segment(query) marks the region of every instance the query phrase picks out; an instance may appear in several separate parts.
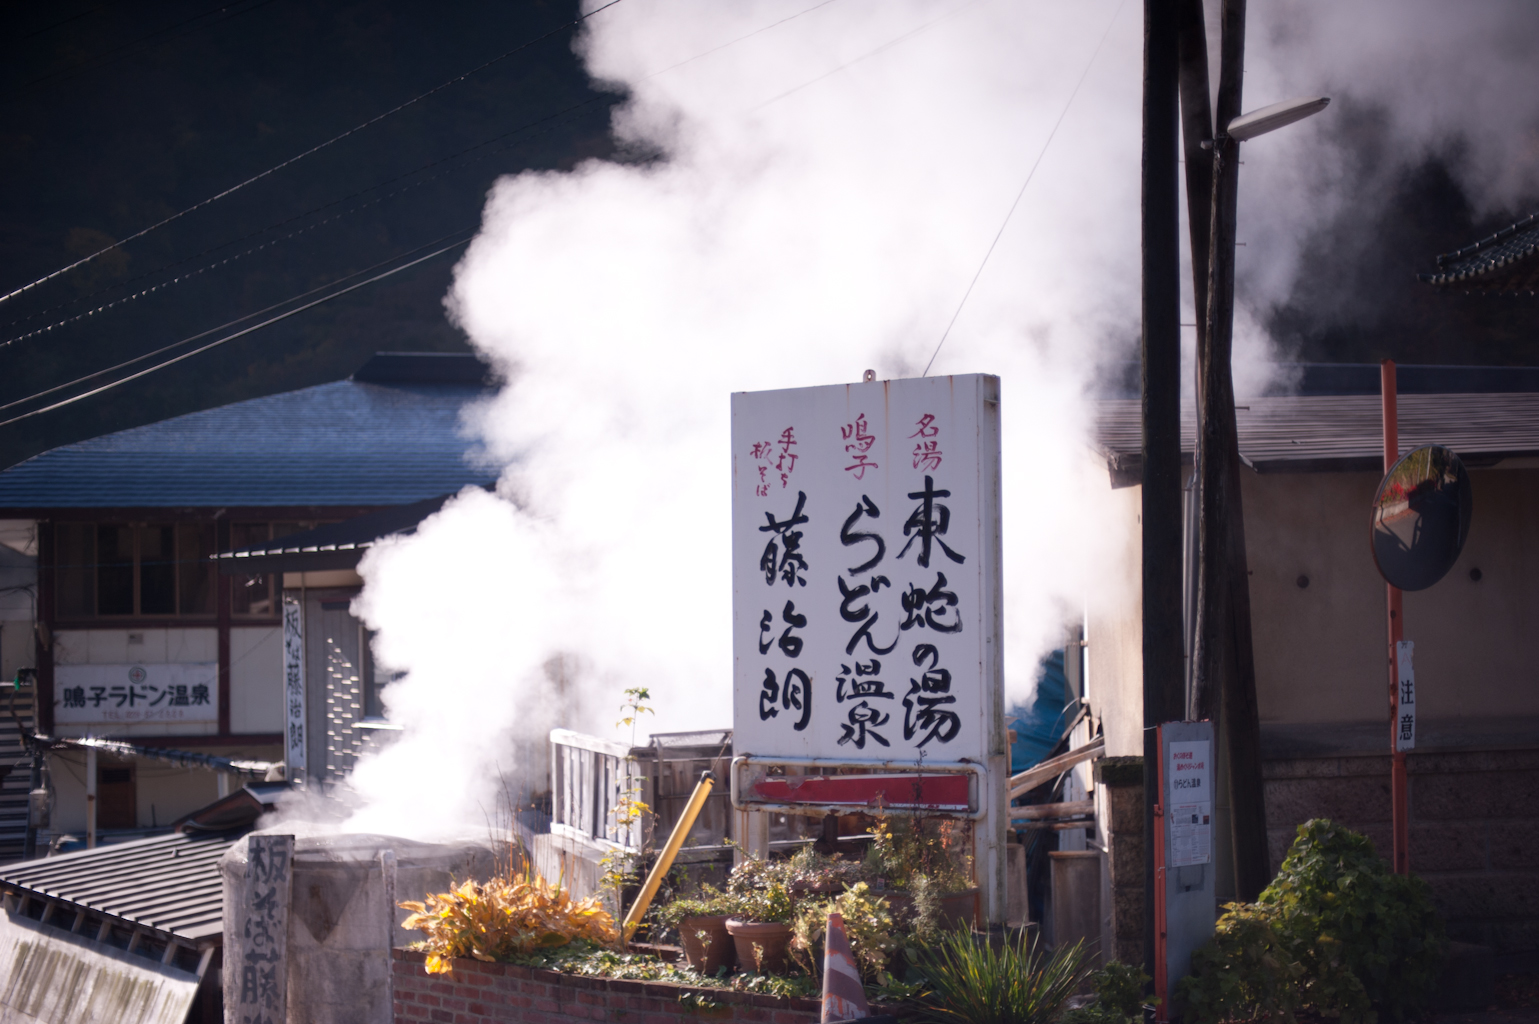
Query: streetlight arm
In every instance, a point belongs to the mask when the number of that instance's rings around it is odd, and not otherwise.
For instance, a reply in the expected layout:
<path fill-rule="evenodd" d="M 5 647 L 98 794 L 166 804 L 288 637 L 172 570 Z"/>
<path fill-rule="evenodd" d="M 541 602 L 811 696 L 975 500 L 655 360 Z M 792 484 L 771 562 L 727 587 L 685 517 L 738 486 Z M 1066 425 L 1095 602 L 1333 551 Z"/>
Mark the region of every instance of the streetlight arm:
<path fill-rule="evenodd" d="M 1231 120 L 1225 132 L 1234 141 L 1245 141 L 1311 116 L 1325 109 L 1330 101 L 1329 97 L 1304 97 L 1285 101 L 1264 107 Z"/>

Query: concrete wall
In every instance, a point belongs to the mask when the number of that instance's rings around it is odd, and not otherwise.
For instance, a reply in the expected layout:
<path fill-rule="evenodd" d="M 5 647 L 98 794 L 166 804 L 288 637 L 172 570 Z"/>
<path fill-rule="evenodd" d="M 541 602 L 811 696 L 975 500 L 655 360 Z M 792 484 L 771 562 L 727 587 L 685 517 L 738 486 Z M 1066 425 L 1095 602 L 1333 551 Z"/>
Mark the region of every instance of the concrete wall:
<path fill-rule="evenodd" d="M 1096 517 L 1107 525 L 1101 537 L 1105 549 L 1097 553 L 1104 567 L 1086 596 L 1086 695 L 1105 732 L 1107 756 L 1142 756 L 1142 690 L 1141 487 L 1111 489 L 1108 485 Z"/>
<path fill-rule="evenodd" d="M 1369 550 L 1368 512 L 1379 474 L 1256 474 L 1242 472 L 1260 710 L 1263 724 L 1387 721 L 1385 588 Z M 1477 719 L 1501 716 L 1539 716 L 1539 666 L 1525 641 L 1539 633 L 1539 478 L 1539 469 L 1471 471 L 1474 509 L 1468 543 L 1458 563 L 1445 579 L 1428 590 L 1404 595 L 1405 637 L 1414 641 L 1420 719 Z"/>

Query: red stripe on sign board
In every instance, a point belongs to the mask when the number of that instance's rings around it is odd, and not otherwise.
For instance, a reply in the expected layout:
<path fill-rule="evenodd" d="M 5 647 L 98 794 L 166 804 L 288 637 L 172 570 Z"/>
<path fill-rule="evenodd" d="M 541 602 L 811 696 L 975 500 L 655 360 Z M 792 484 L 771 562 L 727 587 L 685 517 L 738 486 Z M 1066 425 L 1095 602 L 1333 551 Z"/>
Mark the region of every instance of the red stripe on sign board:
<path fill-rule="evenodd" d="M 947 774 L 930 776 L 786 776 L 765 778 L 752 785 L 754 797 L 764 802 L 882 806 L 895 808 L 916 807 L 964 811 L 969 808 L 969 781 L 966 775 Z"/>

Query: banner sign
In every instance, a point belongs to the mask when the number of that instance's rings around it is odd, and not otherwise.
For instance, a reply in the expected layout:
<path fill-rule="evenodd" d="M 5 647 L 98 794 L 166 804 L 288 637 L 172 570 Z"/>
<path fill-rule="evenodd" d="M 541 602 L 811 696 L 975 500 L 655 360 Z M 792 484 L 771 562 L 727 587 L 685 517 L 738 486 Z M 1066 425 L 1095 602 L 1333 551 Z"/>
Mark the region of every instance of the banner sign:
<path fill-rule="evenodd" d="M 1395 733 L 1397 751 L 1408 751 L 1415 749 L 1416 723 L 1415 684 L 1413 663 L 1414 642 L 1402 640 L 1396 642 L 1398 716 Z"/>
<path fill-rule="evenodd" d="M 303 625 L 303 606 L 297 597 L 284 593 L 282 601 L 284 702 L 285 712 L 285 762 L 288 780 L 296 781 L 302 778 L 306 763 L 306 692 Z"/>
<path fill-rule="evenodd" d="M 54 668 L 55 680 L 54 721 L 59 725 L 92 725 L 113 726 L 149 722 L 218 723 L 218 663 L 203 663 L 77 664 L 59 665 Z"/>
<path fill-rule="evenodd" d="M 734 746 L 740 754 L 863 761 L 984 761 L 1000 697 L 1000 603 L 998 378 L 981 374 L 738 394 L 732 397 L 734 640 Z"/>

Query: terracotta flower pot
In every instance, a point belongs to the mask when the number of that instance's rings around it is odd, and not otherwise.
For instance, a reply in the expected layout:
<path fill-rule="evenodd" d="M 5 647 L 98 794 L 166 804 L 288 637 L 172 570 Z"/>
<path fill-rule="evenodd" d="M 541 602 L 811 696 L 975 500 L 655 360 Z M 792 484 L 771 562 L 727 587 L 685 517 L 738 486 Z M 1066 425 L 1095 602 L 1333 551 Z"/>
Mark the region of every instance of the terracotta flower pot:
<path fill-rule="evenodd" d="M 736 948 L 726 926 L 727 915 L 686 917 L 677 926 L 685 957 L 690 967 L 707 976 L 715 976 L 722 965 L 731 968 L 736 960 Z"/>
<path fill-rule="evenodd" d="M 777 973 L 785 970 L 787 963 L 787 951 L 793 928 L 789 923 L 753 922 L 732 918 L 726 921 L 726 928 L 733 938 L 740 968 L 745 971 L 757 971 L 761 973 Z"/>
<path fill-rule="evenodd" d="M 962 929 L 971 928 L 976 922 L 978 899 L 981 889 L 974 887 L 941 897 L 941 919 L 942 927 L 948 929 Z"/>

